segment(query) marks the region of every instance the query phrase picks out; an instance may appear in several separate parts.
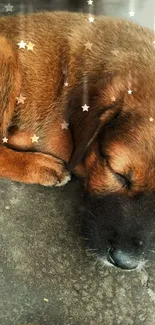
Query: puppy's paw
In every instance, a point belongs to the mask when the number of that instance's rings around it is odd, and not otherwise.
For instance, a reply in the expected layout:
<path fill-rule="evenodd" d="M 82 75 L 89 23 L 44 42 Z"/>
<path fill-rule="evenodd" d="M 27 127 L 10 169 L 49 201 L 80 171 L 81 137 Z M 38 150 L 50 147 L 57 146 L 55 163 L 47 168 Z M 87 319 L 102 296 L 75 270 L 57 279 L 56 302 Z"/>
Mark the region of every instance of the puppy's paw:
<path fill-rule="evenodd" d="M 70 174 L 67 170 L 62 160 L 58 159 L 53 156 L 40 153 L 34 153 L 33 152 L 32 157 L 33 163 L 32 161 L 30 162 L 29 160 L 29 166 L 28 171 L 31 178 L 31 183 L 37 183 L 46 186 L 62 186 L 66 184 L 71 178 Z"/>
<path fill-rule="evenodd" d="M 66 184 L 71 180 L 71 176 L 68 172 L 68 175 L 65 176 L 61 181 L 62 182 L 59 182 L 55 185 L 58 187 L 64 186 Z"/>

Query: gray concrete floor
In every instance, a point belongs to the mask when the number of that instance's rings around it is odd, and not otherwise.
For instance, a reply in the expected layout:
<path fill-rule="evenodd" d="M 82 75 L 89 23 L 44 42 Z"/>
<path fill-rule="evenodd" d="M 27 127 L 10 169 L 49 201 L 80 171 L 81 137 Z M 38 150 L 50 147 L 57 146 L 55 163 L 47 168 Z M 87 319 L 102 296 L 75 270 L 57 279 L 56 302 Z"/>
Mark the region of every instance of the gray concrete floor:
<path fill-rule="evenodd" d="M 94 257 L 89 255 L 84 249 L 81 239 L 78 235 L 78 222 L 75 218 L 75 214 L 81 203 L 80 187 L 78 182 L 74 181 L 60 189 L 45 188 L 37 185 L 32 186 L 5 181 L 1 181 L 0 194 L 1 207 L 0 220 L 1 229 L 0 282 L 0 325 L 37 324 L 62 325 L 103 324 L 108 325 L 129 324 L 137 325 L 141 324 L 150 325 L 155 324 L 155 289 L 154 262 L 146 270 L 148 275 L 143 271 L 126 272 L 113 268 L 106 267 L 95 262 Z"/>
<path fill-rule="evenodd" d="M 0 180 L 0 224 L 1 228 L 0 237 L 1 248 L 0 253 L 0 325 L 40 324 L 45 325 L 120 325 L 151 325 L 155 324 L 155 281 L 154 270 L 155 264 L 154 260 L 155 254 L 152 254 L 152 261 L 146 271 L 125 272 L 114 268 L 109 268 L 94 262 L 94 258 L 84 249 L 81 238 L 78 234 L 78 209 L 82 205 L 80 184 L 76 180 L 59 189 L 45 188 L 37 185 L 33 186 L 11 182 L 6 180 Z M 151 27 L 154 17 L 150 1 L 144 1 L 140 6 L 136 19 L 144 25 Z M 127 2 L 114 1 L 113 13 L 122 16 L 127 16 Z M 101 0 L 100 5 L 101 11 L 110 14 L 110 1 L 104 6 Z M 57 2 L 58 7 L 51 1 L 52 9 L 59 9 L 64 6 L 64 2 Z M 48 8 L 49 3 L 45 0 L 44 3 L 34 2 L 40 9 L 43 5 Z M 76 10 L 81 10 L 83 4 L 77 4 Z M 23 2 L 26 9 L 29 2 Z M 1 3 L 1 13 L 5 13 Z M 16 1 L 16 8 L 21 7 Z M 65 9 L 69 9 L 65 1 Z M 145 15 L 146 11 L 151 16 Z"/>
<path fill-rule="evenodd" d="M 141 324 L 150 325 L 155 324 L 155 287 L 154 266 L 153 261 L 147 270 L 148 276 L 144 271 L 126 272 L 111 268 L 95 263 L 95 259 L 84 250 L 81 239 L 78 235 L 78 221 L 75 223 L 75 213 L 80 205 L 81 199 L 79 182 L 74 181 L 60 189 L 45 188 L 37 185 L 31 186 L 3 180 L 1 184 L 0 191 L 1 210 L 0 217 L 1 233 L 0 292 L 0 325 L 37 324 L 62 325 L 103 324 L 108 325 L 129 324 L 137 325 Z"/>

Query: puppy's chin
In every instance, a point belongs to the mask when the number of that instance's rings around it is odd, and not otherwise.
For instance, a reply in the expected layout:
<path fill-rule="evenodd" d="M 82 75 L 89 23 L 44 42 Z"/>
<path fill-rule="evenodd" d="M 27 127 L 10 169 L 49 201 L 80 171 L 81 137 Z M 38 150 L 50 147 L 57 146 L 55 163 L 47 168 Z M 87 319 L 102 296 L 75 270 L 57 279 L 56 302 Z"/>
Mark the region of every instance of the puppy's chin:
<path fill-rule="evenodd" d="M 99 198 L 88 196 L 85 197 L 85 204 L 82 217 L 82 236 L 87 239 L 86 244 L 96 260 L 105 265 L 112 267 L 116 267 L 125 270 L 130 270 L 141 269 L 147 264 L 146 262 L 152 257 L 149 253 L 151 249 L 154 249 L 155 243 L 155 224 L 154 220 L 155 204 L 155 194 L 149 194 L 140 196 L 136 198 L 131 198 L 115 195 L 114 194 Z"/>

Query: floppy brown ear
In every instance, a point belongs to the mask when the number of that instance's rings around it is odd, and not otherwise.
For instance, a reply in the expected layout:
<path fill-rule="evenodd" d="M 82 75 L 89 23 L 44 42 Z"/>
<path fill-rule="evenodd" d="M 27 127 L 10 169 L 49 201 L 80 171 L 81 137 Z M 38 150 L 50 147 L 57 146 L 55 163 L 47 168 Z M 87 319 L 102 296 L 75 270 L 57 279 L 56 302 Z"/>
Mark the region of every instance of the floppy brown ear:
<path fill-rule="evenodd" d="M 83 85 L 80 85 L 69 94 L 68 109 L 68 120 L 72 134 L 73 140 L 73 153 L 69 162 L 68 169 L 73 170 L 77 166 L 85 154 L 90 145 L 94 140 L 97 136 L 100 131 L 100 129 L 108 123 L 119 114 L 122 106 L 122 97 L 120 97 L 123 88 L 121 84 L 119 88 L 117 84 L 116 90 L 115 88 L 114 82 L 107 84 L 102 80 L 97 82 L 93 85 L 88 85 L 88 90 L 87 103 L 84 102 Z M 89 106 L 88 111 L 83 111 L 82 105 L 86 104 Z"/>
<path fill-rule="evenodd" d="M 15 106 L 16 98 L 19 94 L 21 85 L 21 79 L 18 67 L 18 60 L 17 55 L 15 49 L 13 49 L 13 47 L 5 37 L 1 36 L 0 39 L 0 68 L 1 66 L 0 75 L 0 119 L 1 129 L 3 133 L 4 134 L 10 123 L 11 119 L 12 118 Z"/>

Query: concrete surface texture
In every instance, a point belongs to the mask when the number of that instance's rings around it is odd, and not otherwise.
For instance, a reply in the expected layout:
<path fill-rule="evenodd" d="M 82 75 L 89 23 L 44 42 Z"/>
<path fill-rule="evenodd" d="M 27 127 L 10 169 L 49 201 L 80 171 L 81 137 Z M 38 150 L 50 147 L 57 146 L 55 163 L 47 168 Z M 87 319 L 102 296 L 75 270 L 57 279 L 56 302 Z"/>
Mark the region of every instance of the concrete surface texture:
<path fill-rule="evenodd" d="M 137 325 L 141 324 L 150 325 L 155 324 L 155 289 L 154 266 L 153 261 L 146 271 L 124 272 L 114 268 L 109 268 L 95 262 L 95 258 L 84 249 L 81 239 L 78 235 L 78 222 L 75 218 L 75 213 L 80 205 L 81 193 L 79 182 L 74 181 L 60 189 L 45 188 L 37 185 L 31 186 L 3 180 L 0 188 L 1 208 L 0 218 L 1 232 L 1 256 L 0 266 L 1 270 L 0 287 L 0 325 L 34 324 L 65 325 L 99 324 L 112 325 L 124 324 L 129 325 Z"/>
<path fill-rule="evenodd" d="M 62 188 L 56 189 L 15 183 L 1 179 L 0 184 L 0 247 L 0 325 L 40 324 L 45 325 L 139 325 L 155 325 L 155 289 L 154 262 L 155 252 L 152 252 L 152 261 L 145 270 L 129 272 L 122 271 L 112 267 L 107 267 L 96 262 L 95 258 L 86 250 L 78 233 L 79 224 L 78 219 L 79 208 L 82 204 L 81 189 L 79 182 L 74 180 Z M 85 3 L 71 2 L 62 2 L 36 2 L 19 2 L 13 3 L 16 8 L 29 8 L 36 5 L 39 9 L 43 7 L 54 9 L 71 9 L 80 10 L 85 7 Z M 139 20 L 143 25 L 149 25 L 153 27 L 154 16 L 151 1 L 140 2 L 140 8 L 135 19 Z M 128 15 L 123 2 L 115 0 L 115 9 L 113 13 L 124 17 Z M 110 1 L 105 3 L 101 1 L 99 10 L 109 14 Z M 1 13 L 5 13 L 4 7 L 8 2 L 1 4 Z M 144 14 L 149 12 L 149 16 Z"/>

